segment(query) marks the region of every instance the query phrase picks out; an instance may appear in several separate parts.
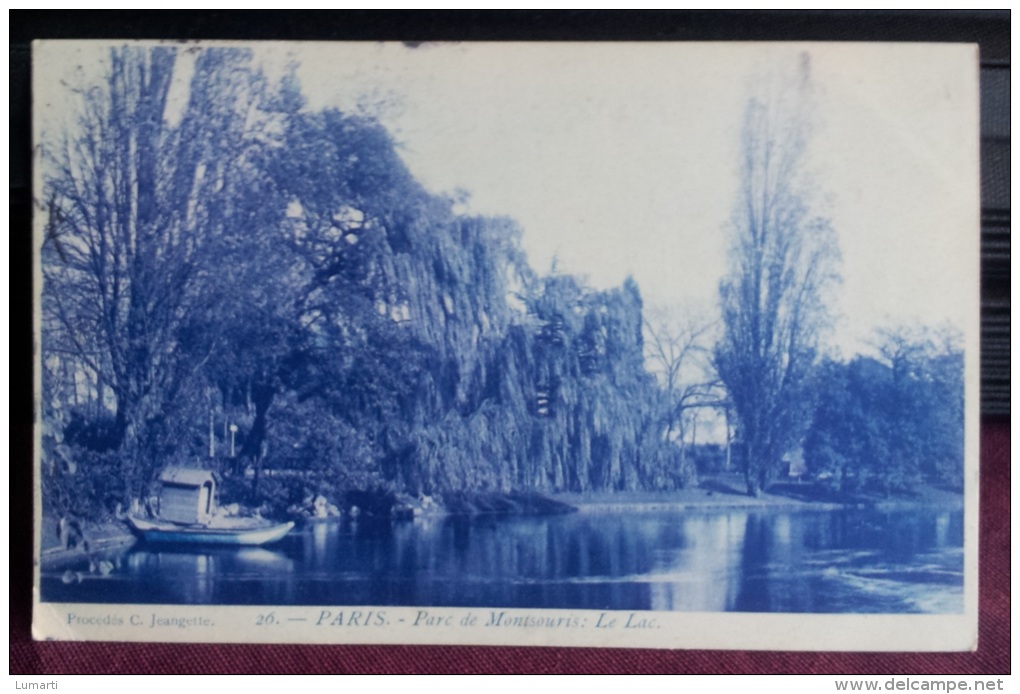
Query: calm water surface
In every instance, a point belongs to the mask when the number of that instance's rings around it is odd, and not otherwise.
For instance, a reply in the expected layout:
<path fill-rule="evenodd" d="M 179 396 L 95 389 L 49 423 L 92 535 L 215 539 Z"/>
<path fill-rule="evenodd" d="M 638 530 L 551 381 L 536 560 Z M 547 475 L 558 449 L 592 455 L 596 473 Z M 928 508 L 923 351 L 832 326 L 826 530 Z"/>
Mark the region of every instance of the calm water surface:
<path fill-rule="evenodd" d="M 104 578 L 80 565 L 74 581 L 65 584 L 65 567 L 42 576 L 42 594 L 44 601 L 109 603 L 478 606 L 584 609 L 781 612 L 961 612 L 963 588 L 963 512 L 938 510 L 781 512 L 773 511 L 685 512 L 681 511 L 500 518 L 449 518 L 399 523 L 346 520 L 308 525 L 268 548 L 167 550 L 138 545 L 111 557 L 116 569 Z"/>

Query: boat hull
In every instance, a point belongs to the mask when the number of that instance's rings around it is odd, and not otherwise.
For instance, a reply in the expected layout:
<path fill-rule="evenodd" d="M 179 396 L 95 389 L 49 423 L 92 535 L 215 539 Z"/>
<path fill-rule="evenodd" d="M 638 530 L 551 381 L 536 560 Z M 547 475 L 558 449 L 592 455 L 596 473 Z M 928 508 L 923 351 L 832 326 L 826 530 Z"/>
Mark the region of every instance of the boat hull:
<path fill-rule="evenodd" d="M 257 546 L 279 541 L 294 527 L 294 523 L 290 522 L 276 525 L 244 528 L 186 527 L 165 523 L 159 523 L 132 518 L 127 518 L 132 529 L 145 543 L 183 545 L 188 544 L 231 546 Z"/>

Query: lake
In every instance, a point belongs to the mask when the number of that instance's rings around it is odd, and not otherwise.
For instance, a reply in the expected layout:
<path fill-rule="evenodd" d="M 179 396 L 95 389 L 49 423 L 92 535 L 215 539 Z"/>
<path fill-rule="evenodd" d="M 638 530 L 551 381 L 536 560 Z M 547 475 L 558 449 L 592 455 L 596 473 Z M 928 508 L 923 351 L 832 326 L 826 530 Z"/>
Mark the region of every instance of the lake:
<path fill-rule="evenodd" d="M 398 522 L 347 519 L 309 524 L 267 548 L 159 550 L 140 544 L 109 556 L 115 567 L 107 577 L 88 571 L 87 561 L 76 567 L 73 580 L 64 567 L 41 576 L 43 601 L 162 604 L 380 605 L 749 612 L 856 613 L 957 613 L 963 611 L 963 513 L 958 510 L 922 509 L 899 510 L 773 511 L 665 511 L 622 513 L 583 513 L 543 517 L 451 517 Z"/>

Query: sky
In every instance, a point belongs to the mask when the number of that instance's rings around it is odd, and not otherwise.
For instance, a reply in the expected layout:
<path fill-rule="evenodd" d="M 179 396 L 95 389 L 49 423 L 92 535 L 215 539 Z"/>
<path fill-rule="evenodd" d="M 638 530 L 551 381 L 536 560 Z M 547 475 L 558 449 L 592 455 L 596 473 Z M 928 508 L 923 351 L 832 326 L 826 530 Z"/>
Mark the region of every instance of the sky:
<path fill-rule="evenodd" d="M 759 84 L 794 72 L 804 51 L 809 53 L 814 96 L 808 117 L 814 126 L 802 172 L 813 192 L 812 213 L 829 218 L 840 242 L 842 282 L 831 310 L 837 318 L 831 344 L 845 357 L 868 349 L 875 327 L 900 324 L 951 325 L 977 335 L 979 253 L 977 48 L 929 44 L 464 43 L 405 46 L 397 43 L 265 44 L 257 45 L 256 56 L 272 77 L 293 62 L 310 109 L 333 107 L 375 115 L 392 134 L 411 172 L 432 192 L 463 196 L 465 213 L 512 216 L 523 229 L 523 245 L 536 271 L 557 270 L 584 275 L 596 289 L 617 286 L 630 274 L 638 281 L 647 306 L 690 306 L 710 315 L 715 310 L 719 280 L 725 274 L 728 226 L 738 194 L 741 121 L 748 98 Z M 66 78 L 75 63 L 86 66 L 107 50 L 98 44 L 50 44 L 37 54 L 36 113 L 62 112 L 55 75 Z"/>
<path fill-rule="evenodd" d="M 738 191 L 741 123 L 747 99 L 758 83 L 795 71 L 801 53 L 809 52 L 814 93 L 811 138 L 803 172 L 814 193 L 813 211 L 832 220 L 842 256 L 833 343 L 844 356 L 866 350 L 876 326 L 912 323 L 934 326 L 948 323 L 962 329 L 976 324 L 978 305 L 978 132 L 976 48 L 922 44 L 423 44 L 370 44 L 277 46 L 270 61 L 294 60 L 310 108 L 368 109 L 392 132 L 412 173 L 435 193 L 466 192 L 465 211 L 516 218 L 523 230 L 523 244 L 534 269 L 547 271 L 555 258 L 558 270 L 585 275 L 595 288 L 611 287 L 633 274 L 650 306 L 692 305 L 714 310 L 719 280 L 726 271 L 727 230 Z"/>

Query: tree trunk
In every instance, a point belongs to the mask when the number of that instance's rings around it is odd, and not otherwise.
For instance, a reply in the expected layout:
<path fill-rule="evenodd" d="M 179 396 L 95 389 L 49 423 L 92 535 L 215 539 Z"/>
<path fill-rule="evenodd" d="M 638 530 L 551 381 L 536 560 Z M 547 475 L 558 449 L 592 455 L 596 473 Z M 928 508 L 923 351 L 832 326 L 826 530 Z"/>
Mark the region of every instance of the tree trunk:
<path fill-rule="evenodd" d="M 730 416 L 729 408 L 724 409 L 725 423 L 725 470 L 728 472 L 732 470 L 732 439 Z"/>
<path fill-rule="evenodd" d="M 271 386 L 262 385 L 251 388 L 251 401 L 254 407 L 255 415 L 252 427 L 245 438 L 240 457 L 250 459 L 255 471 L 253 494 L 257 495 L 260 481 L 264 444 L 267 428 L 267 413 L 275 394 L 275 389 Z"/>
<path fill-rule="evenodd" d="M 761 497 L 763 491 L 761 483 L 761 479 L 758 471 L 754 469 L 749 465 L 745 471 L 745 478 L 748 495 L 755 498 Z"/>

